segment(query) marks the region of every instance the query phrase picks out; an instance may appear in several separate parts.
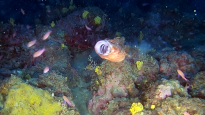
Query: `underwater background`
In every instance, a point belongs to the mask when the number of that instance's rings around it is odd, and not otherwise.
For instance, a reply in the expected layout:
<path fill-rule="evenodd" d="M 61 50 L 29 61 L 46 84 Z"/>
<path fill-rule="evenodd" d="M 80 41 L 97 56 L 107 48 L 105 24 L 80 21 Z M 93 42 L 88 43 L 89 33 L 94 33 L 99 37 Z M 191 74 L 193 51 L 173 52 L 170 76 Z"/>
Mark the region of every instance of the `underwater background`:
<path fill-rule="evenodd" d="M 205 5 L 205 1 L 201 0 L 20 0 L 16 1 L 12 0 L 0 0 L 0 115 L 205 115 L 205 15 L 204 11 Z"/>

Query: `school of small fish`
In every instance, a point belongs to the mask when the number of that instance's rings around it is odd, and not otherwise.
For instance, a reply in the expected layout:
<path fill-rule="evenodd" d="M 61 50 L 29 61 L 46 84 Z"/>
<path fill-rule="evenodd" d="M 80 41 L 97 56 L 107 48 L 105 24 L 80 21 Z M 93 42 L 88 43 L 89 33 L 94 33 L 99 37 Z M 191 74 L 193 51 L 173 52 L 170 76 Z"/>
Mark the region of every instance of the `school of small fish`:
<path fill-rule="evenodd" d="M 43 48 L 37 51 L 33 54 L 33 58 L 36 58 L 40 56 L 45 52 L 45 48 Z M 177 69 L 177 72 L 179 76 L 187 82 L 189 82 L 188 78 L 187 80 L 184 74 L 181 70 Z M 70 106 L 76 106 L 65 96 L 61 97 L 63 98 L 64 102 L 68 104 Z M 47 40 L 50 35 L 52 32 L 50 29 L 48 32 L 46 32 L 42 38 L 42 40 Z M 35 38 L 34 40 L 33 40 L 29 42 L 28 41 L 27 47 L 29 48 L 35 45 L 37 41 Z M 48 66 L 46 66 L 43 71 L 43 73 L 46 73 L 50 71 L 48 70 L 50 70 Z M 86 25 L 85 24 L 85 28 L 89 31 L 92 31 L 92 29 Z M 21 12 L 24 16 L 25 15 L 25 11 L 22 9 L 21 8 Z M 188 112 L 184 112 L 183 114 L 190 115 L 186 113 Z M 146 6 L 147 4 L 144 5 L 143 3 L 143 6 Z"/>
<path fill-rule="evenodd" d="M 45 48 L 43 48 L 37 51 L 33 54 L 33 58 L 36 58 L 40 56 L 45 52 Z M 76 105 L 70 101 L 70 99 L 65 96 L 61 97 L 63 98 L 64 102 L 68 104 L 70 107 L 74 107 Z M 29 48 L 35 45 L 37 41 L 35 38 L 34 40 L 33 40 L 29 42 L 28 41 L 27 47 Z M 42 38 L 42 40 L 47 40 L 50 35 L 52 32 L 51 30 L 47 32 Z M 49 66 L 46 66 L 43 71 L 43 73 L 45 73 L 49 72 L 50 69 Z M 92 30 L 88 27 L 89 28 L 85 27 L 88 29 L 90 29 L 90 31 Z"/>
<path fill-rule="evenodd" d="M 33 54 L 33 58 L 36 58 L 40 56 L 45 52 L 45 48 L 43 48 L 37 51 Z M 28 41 L 27 47 L 29 48 L 35 45 L 37 41 L 35 38 L 34 40 L 33 40 L 29 42 Z M 47 40 L 50 35 L 52 32 L 51 30 L 47 32 L 42 38 L 42 40 Z M 43 71 L 43 73 L 46 73 L 50 70 L 48 66 L 46 66 Z M 23 12 L 22 8 L 21 11 Z"/>
<path fill-rule="evenodd" d="M 36 58 L 40 56 L 45 52 L 45 48 L 43 48 L 37 51 L 33 54 L 33 58 Z M 52 32 L 50 29 L 48 32 L 47 31 L 45 35 L 44 33 L 44 37 L 43 35 L 42 40 L 47 40 L 50 35 Z M 35 38 L 34 40 L 30 41 L 27 45 L 28 49 L 29 48 L 35 45 L 37 41 Z M 43 73 L 47 73 L 49 71 L 49 67 L 47 66 L 46 66 L 43 71 Z M 92 31 L 92 29 L 86 25 L 85 24 L 86 29 L 90 31 Z M 24 16 L 25 14 L 25 13 L 23 9 L 21 9 L 21 12 Z"/>
<path fill-rule="evenodd" d="M 33 54 L 33 58 L 36 58 L 40 56 L 45 52 L 45 48 L 43 48 L 37 51 Z M 72 107 L 75 106 L 74 103 L 73 103 L 65 96 L 61 97 L 63 98 L 64 102 L 68 104 L 68 105 Z M 50 29 L 48 32 L 46 32 L 42 38 L 42 40 L 47 40 L 50 35 L 52 32 Z M 27 47 L 29 48 L 35 45 L 37 41 L 35 38 L 34 40 L 33 40 L 29 42 L 28 41 Z M 46 66 L 43 71 L 43 73 L 45 73 L 49 72 L 50 68 L 47 66 Z M 90 31 L 92 31 L 92 29 L 86 25 L 85 24 L 86 29 Z M 21 9 L 21 12 L 24 16 L 25 14 L 25 13 L 23 9 Z M 27 28 L 28 30 L 28 27 Z"/>

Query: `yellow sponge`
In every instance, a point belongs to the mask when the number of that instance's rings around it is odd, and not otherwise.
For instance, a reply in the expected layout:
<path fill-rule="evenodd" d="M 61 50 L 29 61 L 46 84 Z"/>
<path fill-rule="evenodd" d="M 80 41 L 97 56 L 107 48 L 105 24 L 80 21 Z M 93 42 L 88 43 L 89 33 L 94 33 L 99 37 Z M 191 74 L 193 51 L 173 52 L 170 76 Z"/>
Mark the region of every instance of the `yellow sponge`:
<path fill-rule="evenodd" d="M 101 75 L 102 73 L 101 68 L 100 70 L 100 66 L 98 66 L 95 68 L 95 73 L 96 71 L 97 75 Z"/>
<path fill-rule="evenodd" d="M 141 112 L 143 109 L 143 105 L 142 104 L 138 102 L 139 103 L 133 103 L 130 109 L 131 114 L 133 115 L 138 112 Z"/>
<path fill-rule="evenodd" d="M 101 18 L 98 16 L 97 16 L 94 18 L 95 24 L 99 25 L 101 22 Z"/>
<path fill-rule="evenodd" d="M 4 115 L 52 115 L 59 114 L 59 113 L 62 109 L 62 108 L 58 101 L 54 101 L 53 97 L 46 91 L 42 90 L 43 89 L 34 88 L 31 86 L 27 84 L 23 83 L 20 83 L 14 86 L 10 89 L 4 105 L 4 107 L 1 112 Z"/>
<path fill-rule="evenodd" d="M 138 71 L 139 69 L 140 71 L 143 65 L 143 61 L 137 61 L 136 63 Z"/>
<path fill-rule="evenodd" d="M 85 9 L 82 15 L 82 16 L 84 19 L 88 17 L 86 16 L 90 13 L 87 11 Z"/>
<path fill-rule="evenodd" d="M 155 109 L 155 105 L 151 105 L 151 107 L 150 107 L 152 110 Z"/>

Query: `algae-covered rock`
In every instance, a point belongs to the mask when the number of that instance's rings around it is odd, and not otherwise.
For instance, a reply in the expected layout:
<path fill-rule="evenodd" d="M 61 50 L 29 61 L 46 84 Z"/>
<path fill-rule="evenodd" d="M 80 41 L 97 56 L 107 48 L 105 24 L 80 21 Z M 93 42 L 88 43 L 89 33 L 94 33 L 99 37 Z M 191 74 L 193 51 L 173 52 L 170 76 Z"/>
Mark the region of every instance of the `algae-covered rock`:
<path fill-rule="evenodd" d="M 168 98 L 162 102 L 161 107 L 156 108 L 156 109 L 158 112 L 159 113 L 163 113 L 169 115 L 181 115 L 186 112 L 190 114 L 191 115 L 204 115 L 205 113 L 205 100 L 197 98 L 194 98 L 182 97 L 177 96 L 173 98 Z"/>
<path fill-rule="evenodd" d="M 138 98 L 135 98 L 139 93 L 138 89 L 135 87 L 134 80 L 136 77 L 133 72 L 129 62 L 125 60 L 123 62 L 117 63 L 106 61 L 104 61 L 101 65 L 102 76 L 101 74 L 98 79 L 102 79 L 104 80 L 99 80 L 101 83 L 99 87 L 97 92 L 93 92 L 94 95 L 92 99 L 89 101 L 88 106 L 89 111 L 94 115 L 112 115 L 120 114 L 124 115 L 128 113 L 130 114 L 129 108 L 134 101 L 131 101 L 131 98 L 138 100 Z M 123 98 L 125 100 L 119 100 Z M 115 100 L 118 99 L 118 102 Z"/>
<path fill-rule="evenodd" d="M 193 79 L 193 81 L 191 85 L 192 87 L 191 91 L 191 95 L 194 97 L 196 97 L 204 99 L 205 97 L 205 81 L 204 83 L 205 77 L 205 71 L 203 71 L 196 74 L 196 75 Z"/>
<path fill-rule="evenodd" d="M 12 74 L 11 73 L 11 77 L 4 80 L 2 82 L 0 85 L 0 94 L 2 94 L 4 96 L 8 95 L 9 89 L 13 86 L 19 83 L 23 82 L 21 79 Z"/>

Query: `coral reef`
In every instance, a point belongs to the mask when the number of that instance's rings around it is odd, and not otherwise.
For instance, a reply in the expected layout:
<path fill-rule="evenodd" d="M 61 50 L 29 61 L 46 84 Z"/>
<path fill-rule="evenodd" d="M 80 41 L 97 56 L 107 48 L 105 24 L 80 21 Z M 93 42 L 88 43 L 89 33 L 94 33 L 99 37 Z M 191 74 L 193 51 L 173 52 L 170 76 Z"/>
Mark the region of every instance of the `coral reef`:
<path fill-rule="evenodd" d="M 127 97 L 136 97 L 138 94 L 138 90 L 135 86 L 133 80 L 134 80 L 134 76 L 130 65 L 127 61 L 123 61 L 119 63 L 115 63 L 107 61 L 104 61 L 101 65 L 102 75 L 98 77 L 100 78 L 98 79 L 103 79 L 100 86 L 99 87 L 98 91 L 96 93 L 95 92 L 93 97 L 89 102 L 89 109 L 93 114 L 97 114 L 101 113 L 104 109 L 109 109 L 110 111 L 106 114 L 110 114 L 115 113 L 115 109 L 110 109 L 113 107 L 108 105 L 113 99 Z M 126 101 L 123 103 L 128 103 L 126 104 L 131 105 L 130 101 Z M 115 70 L 115 71 L 113 70 L 114 68 Z"/>
<path fill-rule="evenodd" d="M 11 75 L 11 77 L 3 81 L 0 86 L 1 90 L 0 95 L 0 107 L 3 107 L 2 111 L 1 109 L 1 114 L 8 115 L 28 114 L 39 115 L 39 114 L 44 115 L 55 115 L 53 114 L 60 115 L 68 115 L 66 114 L 73 115 L 79 115 L 78 110 L 74 107 L 69 106 L 64 103 L 63 100 L 62 96 L 59 96 L 59 97 L 52 92 L 47 87 L 46 91 L 39 88 L 32 87 L 31 85 L 24 83 L 21 79 L 14 75 Z M 47 82 L 50 83 L 52 82 Z M 71 100 L 70 101 L 73 103 Z"/>
<path fill-rule="evenodd" d="M 49 89 L 51 93 L 53 93 L 58 96 L 64 95 L 71 98 L 71 100 L 73 96 L 72 95 L 68 85 L 68 77 L 65 77 L 61 75 L 59 75 L 53 71 L 51 71 L 47 74 L 44 74 L 40 75 L 36 82 L 37 82 L 36 85 L 37 83 L 37 87 L 45 89 Z M 35 80 L 31 79 L 30 82 L 31 80 L 31 82 Z"/>
<path fill-rule="evenodd" d="M 150 109 L 154 104 L 155 108 L 157 107 L 161 107 L 161 103 L 169 97 L 190 97 L 190 96 L 187 91 L 187 89 L 180 85 L 179 81 L 173 79 L 169 80 L 163 79 L 164 80 L 160 82 L 156 82 L 150 85 L 150 87 L 149 87 L 144 91 L 143 92 L 142 96 L 145 103 L 144 106 L 145 108 L 149 108 Z"/>
<path fill-rule="evenodd" d="M 139 51 L 138 52 L 138 48 L 131 48 L 132 55 L 132 59 L 128 60 L 131 62 L 133 71 L 134 71 L 135 75 L 137 79 L 135 79 L 135 84 L 139 86 L 137 87 L 140 87 L 140 89 L 144 89 L 144 88 L 149 86 L 149 84 L 150 84 L 158 79 L 159 67 L 158 61 L 152 56 L 148 54 L 145 53 L 145 54 Z M 141 68 L 138 69 L 139 66 L 140 68 L 140 63 L 138 62 L 141 62 Z"/>
<path fill-rule="evenodd" d="M 124 97 L 120 98 L 115 98 L 110 101 L 109 100 L 108 106 L 101 110 L 100 113 L 100 114 L 105 115 L 112 114 L 110 113 L 114 114 L 119 115 L 117 114 L 130 115 L 130 110 L 129 110 L 132 103 L 137 102 L 139 102 L 138 98 L 134 98 L 128 99 Z"/>
<path fill-rule="evenodd" d="M 196 68 L 195 61 L 194 63 L 194 58 L 190 57 L 192 56 L 185 52 L 181 53 L 183 52 L 170 51 L 166 51 L 163 53 L 157 53 L 156 55 L 156 59 L 157 57 L 160 61 L 159 62 L 160 70 L 159 68 L 160 72 L 160 73 L 164 74 L 172 78 L 176 78 L 177 74 L 176 70 L 179 69 L 184 72 L 188 75 L 192 75 L 192 74 L 197 72 L 198 70 Z"/>
<path fill-rule="evenodd" d="M 61 0 L 36 0 L 12 2 L 14 0 L 0 0 L 1 17 L 0 26 L 0 115 L 19 115 L 17 114 L 32 115 L 88 115 L 143 115 L 205 115 L 205 49 L 205 36 L 204 5 L 205 1 L 197 1 L 185 2 L 181 0 L 176 1 L 168 0 L 164 1 L 160 0 L 156 0 L 147 2 L 142 0 L 121 1 L 111 0 L 100 1 L 92 0 L 87 1 Z M 105 54 L 104 58 L 100 55 L 94 54 L 94 45 L 104 40 L 101 45 L 98 45 L 98 54 Z M 106 50 L 111 42 L 119 48 L 113 47 L 112 51 Z M 109 39 L 115 37 L 123 38 L 123 41 L 117 42 Z M 41 48 L 44 52 L 37 57 L 33 56 Z M 118 55 L 108 59 L 106 53 L 113 53 Z M 118 50 L 124 49 L 120 59 Z M 32 45 L 28 45 L 33 41 L 36 41 Z M 21 5 L 20 9 L 15 7 Z M 45 66 L 47 69 L 46 73 L 44 70 Z M 104 43 L 109 40 L 109 44 Z M 176 76 L 180 73 L 181 77 Z"/>
<path fill-rule="evenodd" d="M 193 82 L 192 82 L 190 87 L 191 89 L 191 90 L 190 94 L 194 97 L 196 97 L 204 99 L 205 97 L 205 84 L 204 79 L 205 81 L 205 71 L 204 71 L 197 73 L 195 77 L 193 78 Z"/>
<path fill-rule="evenodd" d="M 161 107 L 155 109 L 159 115 L 167 114 L 171 115 L 182 114 L 185 112 L 189 113 L 191 115 L 197 115 L 195 114 L 201 115 L 205 114 L 205 100 L 200 99 L 196 98 L 179 97 L 176 97 L 172 98 L 168 98 L 162 102 Z"/>

